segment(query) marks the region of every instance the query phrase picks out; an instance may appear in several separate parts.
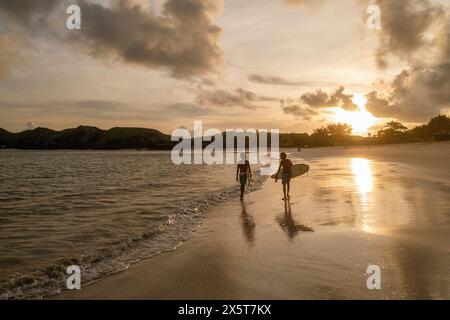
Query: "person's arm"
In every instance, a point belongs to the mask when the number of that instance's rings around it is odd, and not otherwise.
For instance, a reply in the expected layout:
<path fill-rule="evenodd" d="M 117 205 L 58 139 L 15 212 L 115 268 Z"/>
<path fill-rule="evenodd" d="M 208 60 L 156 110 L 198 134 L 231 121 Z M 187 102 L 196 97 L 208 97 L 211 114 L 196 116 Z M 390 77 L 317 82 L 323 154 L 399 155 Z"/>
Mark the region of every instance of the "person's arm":
<path fill-rule="evenodd" d="M 237 165 L 236 177 L 236 181 L 238 181 L 239 169 L 239 165 Z"/>
<path fill-rule="evenodd" d="M 280 164 L 275 176 L 275 182 L 277 182 L 278 178 L 277 177 L 280 170 L 282 166 L 282 162 L 280 162 Z"/>
<path fill-rule="evenodd" d="M 251 169 L 250 164 L 248 165 L 249 179 L 252 178 L 252 173 Z"/>

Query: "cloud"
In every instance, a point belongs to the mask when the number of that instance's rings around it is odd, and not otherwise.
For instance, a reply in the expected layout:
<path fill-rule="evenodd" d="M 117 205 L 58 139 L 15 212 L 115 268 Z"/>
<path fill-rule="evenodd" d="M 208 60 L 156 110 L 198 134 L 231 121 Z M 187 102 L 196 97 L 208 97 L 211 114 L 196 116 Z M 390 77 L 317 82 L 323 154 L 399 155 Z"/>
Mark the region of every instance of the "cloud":
<path fill-rule="evenodd" d="M 427 40 L 427 33 L 430 29 L 436 20 L 443 18 L 444 14 L 443 8 L 439 6 L 433 6 L 429 1 L 417 0 L 405 0 L 401 1 L 383 0 L 377 0 L 376 4 L 380 7 L 382 16 L 382 27 L 379 34 L 379 42 L 375 57 L 377 66 L 385 69 L 388 65 L 387 57 L 391 56 L 395 56 L 404 60 L 410 60 L 417 51 L 433 45 L 432 41 Z"/>
<path fill-rule="evenodd" d="M 252 82 L 262 84 L 274 85 L 293 86 L 332 86 L 337 83 L 330 81 L 295 81 L 275 76 L 267 76 L 256 74 L 252 74 L 247 78 Z"/>
<path fill-rule="evenodd" d="M 0 9 L 19 21 L 28 25 L 32 24 L 34 22 L 40 21 L 42 22 L 49 13 L 53 7 L 57 4 L 58 0 L 21 0 L 7 1 L 0 1 Z"/>
<path fill-rule="evenodd" d="M 222 66 L 222 52 L 216 43 L 222 30 L 213 22 L 213 18 L 220 12 L 222 5 L 222 0 L 168 0 L 164 4 L 161 14 L 157 15 L 139 2 L 130 0 L 112 0 L 109 6 L 84 0 L 72 1 L 80 6 L 82 15 L 82 31 L 67 31 L 65 38 L 61 36 L 60 30 L 45 21 L 59 1 L 51 0 L 13 0 L 15 1 L 0 1 L 0 11 L 28 27 L 28 31 L 34 29 L 34 23 L 46 24 L 44 34 L 49 37 L 59 37 L 63 43 L 70 43 L 82 48 L 95 57 L 117 59 L 127 63 L 137 64 L 151 68 L 162 68 L 168 70 L 173 77 L 187 77 L 203 75 L 217 71 Z"/>
<path fill-rule="evenodd" d="M 330 95 L 323 91 L 319 89 L 314 92 L 304 93 L 300 98 L 303 103 L 312 108 L 325 108 L 340 107 L 343 109 L 350 111 L 359 111 L 359 107 L 352 102 L 353 95 L 344 93 L 345 88 L 341 86 L 341 87 L 331 94 Z"/>
<path fill-rule="evenodd" d="M 298 102 L 293 99 L 284 99 L 286 100 L 281 100 L 281 107 L 284 113 L 286 114 L 290 114 L 297 118 L 300 118 L 304 120 L 310 120 L 312 116 L 317 115 L 320 113 L 316 110 L 310 107 L 299 104 Z"/>
<path fill-rule="evenodd" d="M 353 95 L 344 93 L 345 89 L 342 85 L 337 90 L 330 94 L 320 89 L 319 89 L 314 92 L 308 92 L 303 94 L 298 98 L 289 98 L 281 100 L 281 108 L 285 114 L 290 114 L 303 119 L 304 120 L 310 120 L 312 116 L 314 116 L 326 113 L 326 109 L 338 107 L 350 111 L 359 111 L 359 107 L 352 102 Z"/>
<path fill-rule="evenodd" d="M 220 89 L 210 90 L 206 90 L 200 89 L 196 99 L 196 103 L 202 106 L 232 107 L 238 106 L 246 109 L 253 110 L 260 108 L 262 108 L 262 106 L 255 104 L 261 100 L 256 94 L 250 91 L 245 90 L 241 88 L 238 88 L 231 91 Z"/>
<path fill-rule="evenodd" d="M 28 122 L 27 122 L 26 126 L 27 130 L 32 130 L 38 127 L 31 121 L 30 121 Z"/>
<path fill-rule="evenodd" d="M 408 66 L 403 71 L 397 75 L 386 92 L 373 91 L 367 95 L 368 102 L 366 108 L 377 117 L 395 118 L 401 121 L 420 122 L 426 121 L 450 106 L 450 15 L 439 5 L 426 1 L 405 0 L 401 2 L 395 1 L 377 0 L 382 9 L 382 30 L 380 34 L 378 50 L 375 55 L 378 66 L 387 67 L 387 58 L 391 56 L 405 60 Z"/>
<path fill-rule="evenodd" d="M 368 101 L 365 108 L 376 117 L 391 118 L 395 118 L 402 121 L 417 122 L 423 122 L 440 113 L 442 109 L 450 107 L 450 63 L 428 67 L 423 67 L 410 70 L 403 70 L 394 80 L 387 95 L 383 95 L 376 91 L 371 92 L 367 96 Z"/>

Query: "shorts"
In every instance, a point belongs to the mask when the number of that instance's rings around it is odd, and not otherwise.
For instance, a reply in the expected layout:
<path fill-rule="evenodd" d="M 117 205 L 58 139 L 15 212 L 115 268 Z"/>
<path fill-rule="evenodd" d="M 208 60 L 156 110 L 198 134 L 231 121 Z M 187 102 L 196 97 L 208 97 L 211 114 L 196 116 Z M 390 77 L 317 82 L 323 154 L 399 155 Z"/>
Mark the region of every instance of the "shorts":
<path fill-rule="evenodd" d="M 244 187 L 247 182 L 247 179 L 248 177 L 246 173 L 242 173 L 240 174 L 239 175 L 239 179 L 241 186 L 244 185 Z"/>
<path fill-rule="evenodd" d="M 283 173 L 282 176 L 282 184 L 289 184 L 292 177 L 292 174 L 290 173 Z"/>

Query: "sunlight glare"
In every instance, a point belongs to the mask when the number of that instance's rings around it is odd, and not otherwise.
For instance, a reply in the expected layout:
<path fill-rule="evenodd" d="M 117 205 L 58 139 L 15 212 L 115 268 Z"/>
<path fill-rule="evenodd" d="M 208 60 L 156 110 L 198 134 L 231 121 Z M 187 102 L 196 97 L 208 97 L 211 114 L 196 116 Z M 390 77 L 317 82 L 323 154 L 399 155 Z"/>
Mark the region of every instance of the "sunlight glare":
<path fill-rule="evenodd" d="M 371 169 L 371 165 L 369 160 L 362 158 L 352 158 L 351 163 L 351 167 L 354 178 L 355 183 L 358 188 L 359 193 L 367 193 L 372 191 L 373 185 L 373 181 Z"/>
<path fill-rule="evenodd" d="M 368 129 L 375 124 L 376 124 L 377 120 L 371 113 L 366 110 L 365 106 L 368 100 L 363 96 L 359 94 L 356 94 L 353 99 L 353 103 L 359 107 L 359 111 L 348 111 L 341 108 L 333 108 L 334 113 L 333 119 L 334 121 L 351 125 L 353 130 L 353 134 L 363 135 L 368 133 Z"/>
<path fill-rule="evenodd" d="M 350 166 L 353 174 L 353 178 L 359 193 L 361 208 L 362 217 L 361 218 L 361 228 L 364 232 L 369 233 L 374 233 L 375 231 L 371 224 L 371 221 L 369 217 L 370 199 L 369 195 L 373 188 L 373 177 L 371 167 L 371 161 L 363 158 L 352 158 Z"/>

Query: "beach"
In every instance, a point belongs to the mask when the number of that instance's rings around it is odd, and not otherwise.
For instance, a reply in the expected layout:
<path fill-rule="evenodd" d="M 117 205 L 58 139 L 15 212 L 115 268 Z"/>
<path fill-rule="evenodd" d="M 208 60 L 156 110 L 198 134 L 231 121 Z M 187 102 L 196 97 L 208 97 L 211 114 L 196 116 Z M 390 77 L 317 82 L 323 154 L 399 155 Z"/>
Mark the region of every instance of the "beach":
<path fill-rule="evenodd" d="M 247 193 L 243 202 L 236 198 L 214 206 L 207 211 L 206 218 L 192 238 L 184 242 L 176 249 L 133 264 L 125 271 L 113 274 L 79 290 L 65 291 L 48 299 L 450 299 L 450 193 L 448 163 L 449 143 L 438 143 L 344 148 L 327 148 L 289 153 L 292 159 L 310 164 L 311 172 L 292 181 L 291 200 L 287 202 L 282 201 L 281 184 L 268 179 L 259 190 Z M 381 273 L 381 289 L 369 290 L 367 286 L 367 268 L 374 265 L 379 266 Z"/>
<path fill-rule="evenodd" d="M 203 0 L 90 0 L 62 1 L 0 0 L 0 300 L 157 300 L 199 300 L 206 299 L 271 300 L 450 300 L 450 0 L 342 0 L 275 0 L 271 1 Z"/>

